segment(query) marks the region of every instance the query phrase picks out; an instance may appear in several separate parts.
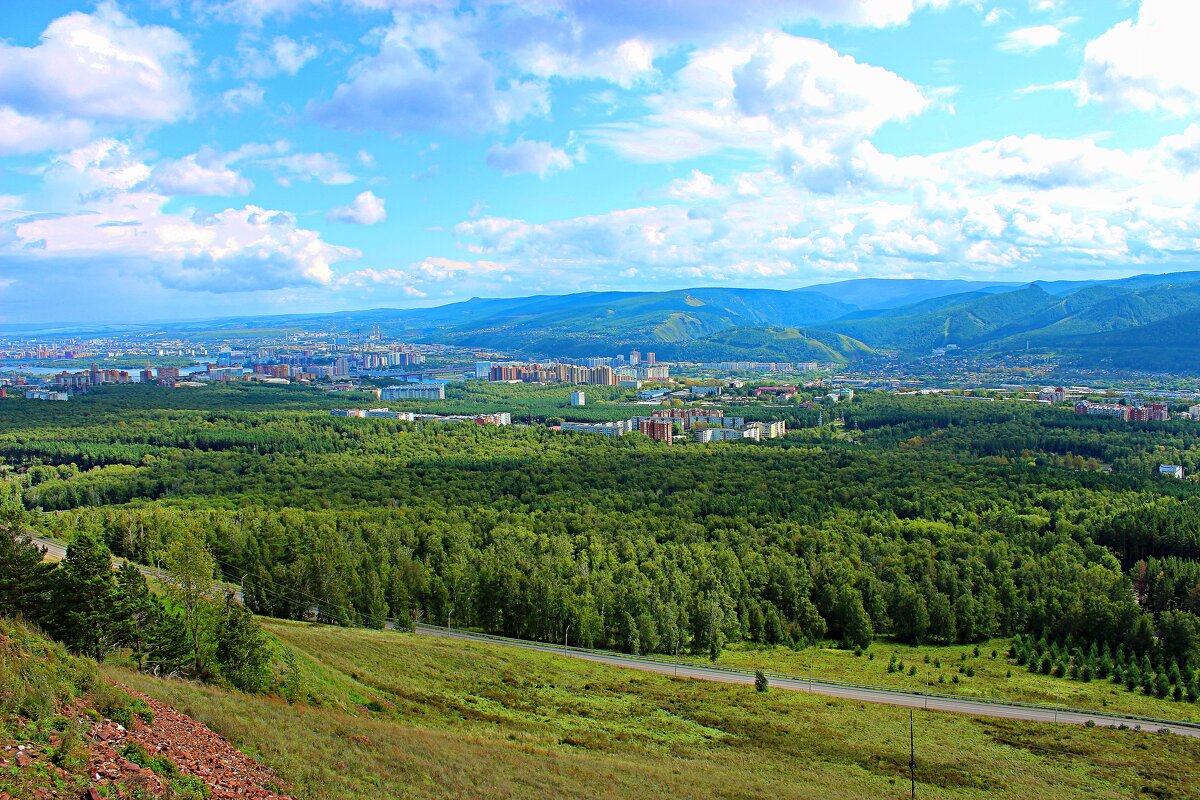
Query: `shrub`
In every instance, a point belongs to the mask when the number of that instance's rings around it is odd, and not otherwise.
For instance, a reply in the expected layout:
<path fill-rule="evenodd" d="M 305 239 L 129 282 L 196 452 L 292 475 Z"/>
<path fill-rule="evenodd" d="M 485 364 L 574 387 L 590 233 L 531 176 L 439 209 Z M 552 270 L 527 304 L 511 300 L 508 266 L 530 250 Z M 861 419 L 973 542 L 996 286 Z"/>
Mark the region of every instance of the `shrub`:
<path fill-rule="evenodd" d="M 769 687 L 769 683 L 767 678 L 763 671 L 759 670 L 755 672 L 755 681 L 754 683 L 756 691 L 763 693 L 767 692 Z"/>
<path fill-rule="evenodd" d="M 131 697 L 128 693 L 117 687 L 102 682 L 97 688 L 94 694 L 94 702 L 101 714 L 126 728 L 133 728 L 136 718 L 142 719 L 146 724 L 150 724 L 154 718 L 153 711 L 144 699 Z"/>
<path fill-rule="evenodd" d="M 88 751 L 84 745 L 76 724 L 72 721 L 69 721 L 62 732 L 57 746 L 52 753 L 50 759 L 54 765 L 68 772 L 78 772 L 83 770 L 87 767 L 89 762 Z"/>
<path fill-rule="evenodd" d="M 149 769 L 166 780 L 171 781 L 180 777 L 180 772 L 177 766 L 165 755 L 150 756 L 143 746 L 135 742 L 130 742 L 121 751 L 121 755 L 131 762 L 145 769 Z"/>
<path fill-rule="evenodd" d="M 207 800 L 211 795 L 211 790 L 204 782 L 194 776 L 186 775 L 169 781 L 173 796 L 179 800 Z"/>

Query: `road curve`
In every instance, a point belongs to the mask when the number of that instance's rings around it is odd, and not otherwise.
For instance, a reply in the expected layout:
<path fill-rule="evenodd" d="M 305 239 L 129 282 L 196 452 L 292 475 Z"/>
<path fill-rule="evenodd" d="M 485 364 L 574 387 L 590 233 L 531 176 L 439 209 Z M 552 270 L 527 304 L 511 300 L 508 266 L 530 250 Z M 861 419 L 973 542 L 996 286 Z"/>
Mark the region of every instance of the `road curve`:
<path fill-rule="evenodd" d="M 806 692 L 856 701 L 933 710 L 954 713 L 1038 722 L 1084 725 L 1091 721 L 1098 727 L 1139 726 L 1144 731 L 1166 730 L 1179 735 L 1200 739 L 1200 724 L 1160 720 L 1068 709 L 1057 709 L 1038 706 L 985 701 L 939 695 L 928 695 L 874 687 L 864 687 L 819 680 L 810 681 L 799 677 L 769 675 L 771 688 Z M 756 676 L 750 671 L 673 662 L 636 657 L 613 652 L 599 651 L 493 636 L 454 629 L 418 624 L 415 632 L 425 635 L 448 636 L 551 653 L 609 665 L 693 679 L 735 684 L 753 684 Z"/>

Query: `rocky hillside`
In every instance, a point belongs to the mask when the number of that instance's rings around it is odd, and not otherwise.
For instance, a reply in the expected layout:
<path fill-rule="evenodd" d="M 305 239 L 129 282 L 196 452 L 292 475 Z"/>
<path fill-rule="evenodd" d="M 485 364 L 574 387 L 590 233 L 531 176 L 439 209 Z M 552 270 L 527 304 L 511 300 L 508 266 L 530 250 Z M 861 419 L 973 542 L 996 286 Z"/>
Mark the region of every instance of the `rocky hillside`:
<path fill-rule="evenodd" d="M 73 657 L 25 625 L 0 619 L 0 800 L 55 798 L 176 798 L 183 800 L 250 798 L 257 800 L 286 799 L 288 790 L 272 771 L 238 750 L 207 727 L 163 703 L 99 679 L 94 663 Z"/>

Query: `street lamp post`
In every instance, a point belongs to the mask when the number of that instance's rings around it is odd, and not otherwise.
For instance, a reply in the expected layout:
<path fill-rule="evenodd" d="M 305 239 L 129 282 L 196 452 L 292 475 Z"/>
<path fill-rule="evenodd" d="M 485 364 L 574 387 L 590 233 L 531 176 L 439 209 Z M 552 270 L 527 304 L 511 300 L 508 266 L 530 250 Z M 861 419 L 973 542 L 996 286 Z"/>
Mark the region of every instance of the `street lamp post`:
<path fill-rule="evenodd" d="M 568 624 L 564 633 L 564 648 L 568 648 L 568 643 L 569 631 L 571 626 L 572 625 Z"/>
<path fill-rule="evenodd" d="M 810 695 L 813 690 L 813 653 L 810 653 L 810 668 L 809 689 Z"/>
<path fill-rule="evenodd" d="M 446 628 L 448 637 L 452 635 L 451 623 L 451 619 L 452 613 L 454 609 L 454 605 L 452 604 L 448 607 L 447 614 L 447 624 Z"/>
<path fill-rule="evenodd" d="M 910 770 L 910 797 L 915 800 L 915 770 L 916 766 L 915 755 L 914 717 L 914 711 L 910 707 L 910 760 L 909 764 Z"/>

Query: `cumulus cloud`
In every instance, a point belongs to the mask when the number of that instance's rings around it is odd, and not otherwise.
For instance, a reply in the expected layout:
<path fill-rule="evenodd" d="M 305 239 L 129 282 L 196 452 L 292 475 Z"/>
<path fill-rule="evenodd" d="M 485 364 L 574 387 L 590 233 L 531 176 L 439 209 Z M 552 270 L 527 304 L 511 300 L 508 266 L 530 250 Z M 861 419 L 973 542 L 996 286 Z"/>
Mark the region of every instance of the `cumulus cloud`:
<path fill-rule="evenodd" d="M 488 260 L 468 261 L 437 257 L 430 257 L 404 267 L 381 269 L 369 268 L 351 271 L 338 277 L 336 283 L 339 288 L 359 288 L 398 287 L 406 297 L 419 298 L 429 297 L 429 290 L 450 281 L 467 281 L 478 285 L 478 281 L 507 283 L 506 265 Z"/>
<path fill-rule="evenodd" d="M 193 59 L 189 42 L 171 27 L 140 26 L 120 12 L 113 4 L 104 2 L 91 15 L 75 11 L 51 22 L 35 47 L 22 47 L 0 42 L 0 112 L 11 125 L 3 136 L 6 152 L 27 152 L 76 144 L 98 123 L 172 122 L 187 114 L 192 104 L 187 70 Z M 58 135 L 42 136 L 48 129 L 62 129 Z"/>
<path fill-rule="evenodd" d="M 252 205 L 209 213 L 192 210 L 174 213 L 165 210 L 169 198 L 155 187 L 150 167 L 134 155 L 127 143 L 105 138 L 62 155 L 45 171 L 39 192 L 24 201 L 27 210 L 0 212 L 0 254 L 6 262 L 63 264 L 120 263 L 125 275 L 140 274 L 162 286 L 192 291 L 239 292 L 290 287 L 330 285 L 335 277 L 331 264 L 358 256 L 356 251 L 326 243 L 317 232 L 299 227 L 293 215 Z M 54 213 L 37 213 L 43 208 Z"/>
<path fill-rule="evenodd" d="M 775 172 L 747 173 L 729 181 L 738 191 L 730 192 L 701 171 L 667 185 L 664 195 L 690 201 L 709 198 L 704 206 L 668 205 L 621 209 L 603 214 L 541 222 L 495 216 L 463 221 L 454 230 L 461 247 L 478 257 L 500 259 L 514 265 L 509 272 L 534 292 L 617 287 L 621 273 L 634 263 L 642 285 L 678 286 L 681 281 L 738 282 L 770 286 L 827 275 L 907 275 L 915 269 L 928 276 L 974 274 L 986 276 L 1018 270 L 1048 276 L 1059 270 L 1109 269 L 1114 264 L 1188 267 L 1200 252 L 1200 223 L 1192 212 L 1200 200 L 1200 126 L 1190 126 L 1183 134 L 1167 137 L 1153 147 L 1127 153 L 1089 140 L 1066 140 L 1037 136 L 1009 137 L 941 153 L 891 161 L 870 171 L 895 170 L 897 177 L 881 189 L 852 195 L 818 194 Z"/>
<path fill-rule="evenodd" d="M 577 161 L 582 160 L 583 152 L 568 153 L 565 149 L 555 148 L 552 143 L 519 138 L 510 145 L 496 144 L 489 148 L 486 154 L 486 162 L 488 166 L 510 176 L 521 174 L 537 174 L 541 179 L 552 173 L 570 169 Z"/>
<path fill-rule="evenodd" d="M 1064 34 L 1057 26 L 1047 24 L 1016 29 L 1009 32 L 1001 39 L 998 45 L 999 49 L 1006 52 L 1024 54 L 1030 54 L 1048 47 L 1056 46 L 1061 40 Z"/>
<path fill-rule="evenodd" d="M 1079 90 L 1080 102 L 1101 102 L 1117 108 L 1159 112 L 1181 117 L 1200 114 L 1200 52 L 1195 43 L 1195 31 L 1200 29 L 1200 4 L 1175 0 L 1143 0 L 1136 19 L 1119 22 L 1086 46 Z"/>
<path fill-rule="evenodd" d="M 693 201 L 715 199 L 727 195 L 728 190 L 716 183 L 714 177 L 695 168 L 687 178 L 676 179 L 667 187 L 666 194 L 673 198 L 688 201 Z"/>
<path fill-rule="evenodd" d="M 888 70 L 860 62 L 816 40 L 770 32 L 747 42 L 694 52 L 666 91 L 647 99 L 652 113 L 635 121 L 603 124 L 590 129 L 588 135 L 628 158 L 641 161 L 680 161 L 724 150 L 774 155 L 782 171 L 820 191 L 856 181 L 866 160 L 882 161 L 863 141 L 887 122 L 905 120 L 924 111 L 931 103 L 920 88 Z"/>
<path fill-rule="evenodd" d="M 91 134 L 92 126 L 85 120 L 48 116 L 33 116 L 23 115 L 11 107 L 0 105 L 0 155 L 9 155 L 38 152 L 50 149 L 61 149 L 77 145 L 86 141 Z"/>
<path fill-rule="evenodd" d="M 648 3 L 634 0 L 546 0 L 536 3 L 494 2 L 473 7 L 444 3 L 419 4 L 400 0 L 348 0 L 375 10 L 393 10 L 393 22 L 373 35 L 378 51 L 357 61 L 329 99 L 312 103 L 308 113 L 325 124 L 349 130 L 378 130 L 390 133 L 443 131 L 457 133 L 499 130 L 524 119 L 544 115 L 550 110 L 550 80 L 599 79 L 626 89 L 659 80 L 657 60 L 691 47 L 712 48 L 719 43 L 795 23 L 813 21 L 880 28 L 907 22 L 918 9 L 950 6 L 955 0 L 798 0 L 786 3 L 758 0 L 740 3 L 736 15 L 723 0 Z"/>
<path fill-rule="evenodd" d="M 342 222 L 361 225 L 374 225 L 386 221 L 385 201 L 369 190 L 361 193 L 355 197 L 351 204 L 335 208 L 328 213 L 327 219 L 331 221 Z"/>
<path fill-rule="evenodd" d="M 348 81 L 338 86 L 330 100 L 310 106 L 310 112 L 319 120 L 333 127 L 351 130 L 373 129 L 390 133 L 444 131 L 464 133 L 494 130 L 536 114 L 544 114 L 549 108 L 548 91 L 544 81 L 505 76 L 499 68 L 485 58 L 470 33 L 473 18 L 467 15 L 457 18 L 414 11 L 397 13 L 394 22 L 383 35 L 378 52 L 357 62 L 351 69 Z"/>
<path fill-rule="evenodd" d="M 179 159 L 162 161 L 153 169 L 153 183 L 158 190 L 169 195 L 219 196 L 246 195 L 254 188 L 252 182 L 230 167 L 230 163 L 238 159 L 235 155 L 221 153 L 211 148 L 205 147 L 198 152 Z"/>

